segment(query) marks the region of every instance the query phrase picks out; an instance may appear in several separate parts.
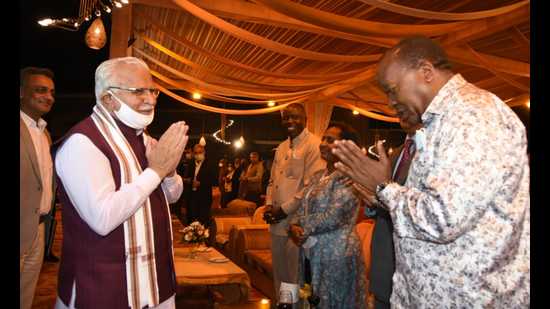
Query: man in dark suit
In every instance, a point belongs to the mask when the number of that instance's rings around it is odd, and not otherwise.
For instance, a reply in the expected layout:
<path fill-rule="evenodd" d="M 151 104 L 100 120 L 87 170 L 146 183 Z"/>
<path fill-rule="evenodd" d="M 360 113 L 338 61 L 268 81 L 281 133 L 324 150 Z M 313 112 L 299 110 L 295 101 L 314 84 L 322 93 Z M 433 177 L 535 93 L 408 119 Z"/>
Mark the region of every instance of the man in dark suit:
<path fill-rule="evenodd" d="M 183 177 L 187 174 L 190 166 L 190 164 L 193 158 L 193 152 L 191 148 L 187 148 L 189 149 L 185 149 L 184 154 L 181 159 L 176 169 L 177 173 Z M 182 194 L 178 200 L 174 203 L 170 205 L 171 209 L 171 213 L 175 214 L 180 222 L 185 225 L 186 224 L 186 220 L 183 213 L 182 214 L 182 209 L 186 209 L 186 204 L 184 194 Z"/>
<path fill-rule="evenodd" d="M 240 179 L 241 175 L 245 170 L 245 166 L 244 159 L 240 157 L 236 157 L 234 161 L 234 168 L 235 170 L 231 182 L 232 180 L 232 193 L 231 197 L 229 201 L 234 199 L 238 197 L 239 188 L 240 184 Z"/>
<path fill-rule="evenodd" d="M 371 241 L 371 262 L 369 278 L 369 290 L 374 296 L 375 300 L 374 309 L 390 309 L 390 298 L 392 291 L 392 278 L 395 271 L 395 253 L 393 239 L 393 225 L 389 212 L 383 208 L 379 206 L 373 194 L 357 183 L 352 184 L 362 196 L 367 204 L 365 211 L 365 216 L 376 220 Z M 415 153 L 415 147 L 414 136 L 416 131 L 423 126 L 410 118 L 400 119 L 400 124 L 402 128 L 407 134 L 404 144 L 399 147 L 390 155 L 392 176 L 392 180 L 402 185 L 406 182 L 410 165 Z"/>
<path fill-rule="evenodd" d="M 393 225 L 389 212 L 381 207 L 378 207 L 365 210 L 376 221 L 371 242 L 371 266 L 369 291 L 373 293 L 375 297 L 375 309 L 390 309 L 390 298 L 392 290 L 392 277 L 395 270 L 395 256 L 393 240 Z M 392 164 L 392 179 L 403 186 L 407 178 L 411 161 L 415 151 L 414 138 L 415 131 L 421 127 L 419 124 L 401 119 L 400 124 L 403 129 L 407 134 L 405 143 L 393 152 L 393 156 L 390 157 Z"/>
<path fill-rule="evenodd" d="M 217 181 L 218 172 L 215 165 L 205 155 L 205 147 L 197 143 L 193 148 L 193 153 L 194 157 L 189 166 L 184 176 L 184 197 L 186 205 L 186 216 L 187 224 L 197 221 L 206 226 L 210 224 L 210 220 L 212 199 L 212 187 Z"/>

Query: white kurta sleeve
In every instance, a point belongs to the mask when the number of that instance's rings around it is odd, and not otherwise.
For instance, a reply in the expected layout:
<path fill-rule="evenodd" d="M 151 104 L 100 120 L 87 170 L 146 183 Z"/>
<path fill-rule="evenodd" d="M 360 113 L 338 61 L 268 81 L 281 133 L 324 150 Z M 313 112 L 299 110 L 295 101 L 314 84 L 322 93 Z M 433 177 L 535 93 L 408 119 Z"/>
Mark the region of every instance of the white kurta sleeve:
<path fill-rule="evenodd" d="M 55 159 L 55 168 L 66 192 L 80 217 L 97 233 L 104 236 L 108 234 L 129 218 L 142 206 L 146 199 L 156 188 L 160 183 L 161 179 L 156 172 L 149 168 L 145 169 L 132 183 L 121 185 L 120 189 L 115 191 L 115 184 L 108 158 L 85 136 L 81 134 L 74 134 L 60 147 Z"/>

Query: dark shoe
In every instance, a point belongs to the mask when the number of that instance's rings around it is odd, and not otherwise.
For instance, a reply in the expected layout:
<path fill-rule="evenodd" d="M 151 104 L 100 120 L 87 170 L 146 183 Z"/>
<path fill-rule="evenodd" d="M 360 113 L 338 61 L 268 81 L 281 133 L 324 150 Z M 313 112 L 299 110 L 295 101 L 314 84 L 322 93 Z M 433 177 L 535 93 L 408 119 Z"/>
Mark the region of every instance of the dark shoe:
<path fill-rule="evenodd" d="M 50 254 L 46 256 L 45 255 L 44 260 L 45 262 L 49 262 L 56 263 L 60 261 L 60 259 L 56 256 L 52 254 Z"/>

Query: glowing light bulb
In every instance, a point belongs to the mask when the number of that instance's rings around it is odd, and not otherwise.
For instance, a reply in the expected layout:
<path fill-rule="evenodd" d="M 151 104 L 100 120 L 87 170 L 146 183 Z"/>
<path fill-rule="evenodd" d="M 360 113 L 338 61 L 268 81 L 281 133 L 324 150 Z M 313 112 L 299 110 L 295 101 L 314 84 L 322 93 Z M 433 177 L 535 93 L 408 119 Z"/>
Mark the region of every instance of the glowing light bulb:
<path fill-rule="evenodd" d="M 357 110 L 353 110 L 353 115 L 359 115 L 359 112 Z"/>
<path fill-rule="evenodd" d="M 195 100 L 201 99 L 202 95 L 198 92 L 194 92 L 192 95 L 193 99 L 197 99 Z"/>
<path fill-rule="evenodd" d="M 204 137 L 202 135 L 199 141 L 199 143 L 201 146 L 205 146 L 206 145 L 206 141 Z"/>
<path fill-rule="evenodd" d="M 269 107 L 272 107 L 276 105 L 276 102 L 272 100 L 269 100 L 267 104 Z"/>
<path fill-rule="evenodd" d="M 39 25 L 46 27 L 54 23 L 54 21 L 50 18 L 46 18 L 44 19 L 43 19 L 39 21 L 38 22 Z"/>
<path fill-rule="evenodd" d="M 240 149 L 243 145 L 243 144 L 240 140 L 236 140 L 235 142 L 234 140 L 234 144 L 233 142 L 235 148 L 238 149 Z"/>
<path fill-rule="evenodd" d="M 269 304 L 269 300 L 264 298 L 261 300 L 261 304 Z"/>
<path fill-rule="evenodd" d="M 526 105 L 530 110 L 530 101 L 529 99 L 526 103 Z"/>
<path fill-rule="evenodd" d="M 127 0 L 122 0 L 120 1 L 124 4 L 128 4 L 130 2 Z"/>
<path fill-rule="evenodd" d="M 116 1 L 114 3 L 117 8 L 121 8 L 122 6 L 122 4 L 120 2 Z"/>
<path fill-rule="evenodd" d="M 107 13 L 111 13 L 111 8 L 110 7 L 106 7 L 105 10 Z"/>

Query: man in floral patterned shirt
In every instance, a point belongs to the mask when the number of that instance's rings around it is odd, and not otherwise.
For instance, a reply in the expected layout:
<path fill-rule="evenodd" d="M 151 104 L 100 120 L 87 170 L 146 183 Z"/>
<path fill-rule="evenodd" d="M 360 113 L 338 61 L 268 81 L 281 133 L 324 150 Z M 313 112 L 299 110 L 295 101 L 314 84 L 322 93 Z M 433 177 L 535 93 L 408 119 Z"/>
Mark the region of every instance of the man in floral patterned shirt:
<path fill-rule="evenodd" d="M 383 150 L 382 144 L 378 144 L 379 162 L 365 157 L 357 146 L 348 141 L 340 142 L 333 151 L 342 159 L 338 168 L 375 195 L 377 200 L 389 211 L 393 222 L 396 259 L 396 269 L 393 279 L 392 308 L 527 308 L 530 304 L 530 216 L 529 169 L 526 147 L 526 130 L 514 112 L 496 96 L 465 81 L 460 74 L 453 74 L 444 51 L 427 37 L 411 37 L 403 40 L 385 54 L 379 65 L 378 80 L 389 98 L 389 105 L 396 110 L 399 118 L 421 121 L 424 127 L 415 134 L 417 148 L 406 183 L 402 186 L 390 181 L 390 163 Z"/>

